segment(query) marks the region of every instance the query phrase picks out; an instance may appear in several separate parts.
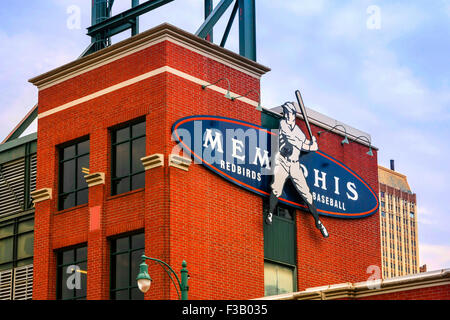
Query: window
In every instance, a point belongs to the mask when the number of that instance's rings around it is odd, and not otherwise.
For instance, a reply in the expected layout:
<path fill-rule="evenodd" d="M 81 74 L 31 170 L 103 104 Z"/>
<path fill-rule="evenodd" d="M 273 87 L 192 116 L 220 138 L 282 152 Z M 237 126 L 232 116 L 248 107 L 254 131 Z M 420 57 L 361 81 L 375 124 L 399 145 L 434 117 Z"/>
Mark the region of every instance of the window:
<path fill-rule="evenodd" d="M 112 194 L 114 195 L 123 193 L 145 187 L 145 173 L 144 168 L 140 159 L 145 156 L 146 148 L 145 144 L 146 140 L 145 131 L 145 121 L 140 121 L 142 122 L 129 124 L 112 130 Z"/>
<path fill-rule="evenodd" d="M 62 300 L 85 300 L 87 293 L 87 276 L 85 272 L 87 272 L 87 246 L 82 246 L 58 252 L 57 255 L 57 299 Z"/>
<path fill-rule="evenodd" d="M 0 218 L 3 218 L 14 215 L 33 209 L 33 204 L 29 193 L 35 190 L 36 172 L 36 153 L 30 153 L 36 149 L 36 141 L 24 145 L 16 150 L 23 150 L 25 153 L 25 157 L 15 158 L 23 152 L 6 152 L 2 153 L 3 158 L 2 161 L 7 160 L 3 157 L 12 158 L 11 161 L 0 163 Z"/>
<path fill-rule="evenodd" d="M 14 219 L 1 224 L 0 227 L 0 271 L 32 264 L 33 262 L 34 222 L 34 218 L 29 216 Z"/>
<path fill-rule="evenodd" d="M 82 170 L 82 167 L 89 168 L 89 152 L 90 144 L 89 139 L 66 146 L 60 147 L 59 168 L 59 210 L 67 209 L 79 205 L 84 204 L 88 202 L 88 186 L 85 180 Z"/>
<path fill-rule="evenodd" d="M 145 238 L 144 233 L 140 233 L 111 240 L 111 288 L 110 295 L 113 300 L 144 300 L 144 294 L 138 289 L 136 279 L 139 272 L 139 266 L 141 262 L 141 257 L 144 253 L 145 245 Z"/>
<path fill-rule="evenodd" d="M 295 275 L 296 269 L 296 236 L 295 209 L 279 203 L 273 217 L 273 223 L 270 227 L 264 224 L 264 252 L 266 261 L 264 262 L 265 271 L 264 277 L 265 281 L 265 296 L 273 295 L 295 291 L 296 287 Z M 265 199 L 263 203 L 264 218 L 269 209 L 269 202 Z"/>
<path fill-rule="evenodd" d="M 264 267 L 265 296 L 269 296 L 293 292 L 294 290 L 294 268 L 273 263 L 269 262 L 264 262 Z"/>

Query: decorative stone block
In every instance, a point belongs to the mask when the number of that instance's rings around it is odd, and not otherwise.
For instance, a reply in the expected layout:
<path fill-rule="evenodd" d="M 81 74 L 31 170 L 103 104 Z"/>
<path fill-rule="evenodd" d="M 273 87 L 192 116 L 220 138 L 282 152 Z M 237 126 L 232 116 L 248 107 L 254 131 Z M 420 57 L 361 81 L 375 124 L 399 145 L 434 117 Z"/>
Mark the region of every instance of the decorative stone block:
<path fill-rule="evenodd" d="M 92 187 L 98 185 L 105 184 L 105 173 L 101 172 L 96 172 L 98 173 L 94 173 L 84 176 L 85 180 L 89 187 Z"/>
<path fill-rule="evenodd" d="M 52 189 L 50 188 L 44 188 L 42 189 L 36 190 L 32 192 L 30 194 L 33 200 L 33 202 L 34 204 L 39 202 L 52 199 Z"/>
<path fill-rule="evenodd" d="M 155 154 L 141 158 L 142 163 L 146 171 L 160 166 L 164 166 L 164 155 L 162 154 Z"/>
<path fill-rule="evenodd" d="M 189 166 L 191 165 L 192 161 L 190 158 L 183 157 L 175 154 L 171 154 L 169 157 L 169 166 L 172 166 L 182 170 L 187 171 L 189 170 Z"/>

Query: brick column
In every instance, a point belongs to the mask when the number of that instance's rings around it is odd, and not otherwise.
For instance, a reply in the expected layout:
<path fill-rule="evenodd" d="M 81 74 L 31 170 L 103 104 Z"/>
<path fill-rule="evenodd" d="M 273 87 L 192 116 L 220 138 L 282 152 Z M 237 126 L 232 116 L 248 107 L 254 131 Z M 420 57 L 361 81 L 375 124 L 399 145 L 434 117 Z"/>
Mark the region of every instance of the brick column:
<path fill-rule="evenodd" d="M 164 121 L 166 109 L 165 103 L 160 105 L 152 106 L 152 113 L 148 114 L 146 118 L 146 130 L 147 140 L 146 151 L 147 157 L 141 159 L 145 169 L 145 216 L 144 220 L 145 230 L 145 252 L 147 256 L 159 259 L 164 261 L 170 265 L 169 256 L 170 247 L 169 240 L 170 221 L 169 219 L 168 172 L 166 150 L 166 141 L 167 137 L 163 134 L 165 122 Z M 163 268 L 155 262 L 147 261 L 149 268 L 149 273 L 153 280 L 151 288 L 145 295 L 145 299 L 150 300 L 160 299 L 165 300 L 170 298 L 169 286 L 173 286 Z"/>
<path fill-rule="evenodd" d="M 107 130 L 101 130 L 91 134 L 90 140 L 91 145 L 90 164 L 90 174 L 84 176 L 89 187 L 89 221 L 88 238 L 87 293 L 87 300 L 109 300 L 109 273 L 110 267 L 108 245 L 106 237 L 105 206 L 104 208 L 107 189 L 106 181 L 108 170 L 108 135 Z"/>
<path fill-rule="evenodd" d="M 168 169 L 164 165 L 164 157 L 162 154 L 143 158 L 143 162 L 146 169 L 145 194 L 145 252 L 147 256 L 159 259 L 168 263 L 169 253 L 168 237 L 169 231 L 169 224 L 167 195 L 166 187 L 167 185 L 165 181 L 166 177 L 165 170 Z M 164 269 L 155 262 L 147 261 L 149 268 L 149 273 L 154 281 L 153 282 L 150 290 L 146 294 L 144 298 L 154 300 L 169 299 L 169 293 L 167 285 L 170 281 Z M 158 165 L 154 166 L 147 166 L 145 159 L 157 157 Z"/>
<path fill-rule="evenodd" d="M 52 189 L 40 189 L 35 191 L 31 195 L 35 204 L 35 229 L 34 233 L 33 284 L 33 300 L 52 300 L 56 298 L 56 257 L 53 253 L 51 243 L 52 210 L 51 209 L 54 202 L 52 199 Z"/>
<path fill-rule="evenodd" d="M 105 185 L 103 178 L 103 183 L 95 186 L 90 186 L 89 191 L 89 227 L 88 240 L 87 295 L 87 300 L 105 300 L 109 299 L 108 286 L 109 262 L 107 258 L 107 244 L 105 230 L 103 203 Z"/>

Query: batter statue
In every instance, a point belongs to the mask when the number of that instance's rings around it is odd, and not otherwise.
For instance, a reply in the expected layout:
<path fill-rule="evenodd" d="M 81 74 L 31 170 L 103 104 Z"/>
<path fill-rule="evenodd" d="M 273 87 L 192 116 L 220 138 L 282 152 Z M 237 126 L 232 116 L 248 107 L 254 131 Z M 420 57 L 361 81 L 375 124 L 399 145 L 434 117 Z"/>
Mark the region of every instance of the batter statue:
<path fill-rule="evenodd" d="M 270 225 L 278 202 L 278 198 L 281 196 L 286 180 L 290 177 L 297 191 L 306 204 L 309 210 L 314 217 L 316 226 L 325 238 L 329 237 L 325 227 L 319 219 L 318 213 L 313 201 L 313 197 L 308 186 L 302 169 L 300 165 L 300 160 L 301 152 L 313 152 L 318 150 L 318 146 L 316 138 L 311 135 L 312 139 L 308 140 L 303 132 L 296 124 L 296 113 L 301 111 L 297 106 L 289 101 L 282 106 L 283 110 L 283 118 L 280 122 L 279 139 L 279 153 L 276 155 L 273 182 L 271 186 L 272 190 L 270 197 L 270 207 L 269 212 L 266 217 L 266 223 Z"/>

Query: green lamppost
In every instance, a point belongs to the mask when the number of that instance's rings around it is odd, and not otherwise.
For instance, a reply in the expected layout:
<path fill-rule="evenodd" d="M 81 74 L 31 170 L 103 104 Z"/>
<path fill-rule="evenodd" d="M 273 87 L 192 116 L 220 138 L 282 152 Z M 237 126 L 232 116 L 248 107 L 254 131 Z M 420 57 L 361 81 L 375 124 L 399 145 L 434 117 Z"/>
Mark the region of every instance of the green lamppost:
<path fill-rule="evenodd" d="M 146 260 L 154 261 L 161 265 L 168 275 L 175 287 L 177 291 L 178 297 L 182 300 L 188 300 L 188 277 L 189 279 L 186 260 L 182 262 L 181 277 L 181 281 L 173 269 L 166 263 L 158 259 L 152 258 L 142 255 L 142 262 L 140 265 L 140 271 L 136 279 L 140 291 L 145 293 L 149 290 L 152 280 L 148 272 L 148 266 Z M 176 284 L 173 276 L 174 274 L 177 284 Z M 179 295 L 181 291 L 181 296 Z"/>

